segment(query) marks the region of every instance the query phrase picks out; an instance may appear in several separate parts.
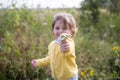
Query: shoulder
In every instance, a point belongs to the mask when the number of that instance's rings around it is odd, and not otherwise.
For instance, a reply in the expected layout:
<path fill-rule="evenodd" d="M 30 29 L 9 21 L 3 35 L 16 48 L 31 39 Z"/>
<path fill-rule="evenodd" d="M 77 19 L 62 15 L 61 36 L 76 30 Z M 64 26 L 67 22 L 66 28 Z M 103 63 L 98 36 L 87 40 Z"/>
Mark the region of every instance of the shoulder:
<path fill-rule="evenodd" d="M 52 40 L 48 46 L 48 48 L 49 48 L 54 45 L 55 45 L 55 40 L 53 40 L 53 42 Z"/>

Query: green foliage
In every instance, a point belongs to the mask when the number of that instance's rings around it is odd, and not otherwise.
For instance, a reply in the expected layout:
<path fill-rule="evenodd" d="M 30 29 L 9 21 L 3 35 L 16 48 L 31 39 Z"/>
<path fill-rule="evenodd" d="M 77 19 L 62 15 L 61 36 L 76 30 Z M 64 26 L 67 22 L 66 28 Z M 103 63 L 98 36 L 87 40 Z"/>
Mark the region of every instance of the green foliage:
<path fill-rule="evenodd" d="M 45 27 L 47 30 L 49 35 L 50 30 L 49 32 L 50 29 L 47 29 L 48 27 L 44 25 L 42 27 L 42 23 L 39 19 L 38 21 L 36 14 L 37 15 L 35 11 L 34 12 L 30 10 L 24 8 L 22 9 L 5 10 L 1 10 L 0 21 L 0 57 L 0 68 L 2 69 L 0 72 L 0 79 L 5 80 L 24 80 L 28 79 L 32 80 L 36 78 L 38 78 L 38 76 L 36 76 L 36 72 L 32 73 L 33 71 L 30 64 L 30 60 L 36 56 L 36 58 L 42 56 L 44 56 L 47 51 L 47 46 L 49 42 L 45 42 L 49 40 L 47 40 L 44 38 L 41 37 L 46 37 L 51 38 L 50 36 L 46 34 L 42 35 L 41 34 L 45 33 Z M 39 72 L 39 78 L 43 79 L 46 76 L 43 76 L 44 72 L 40 70 L 40 71 L 37 72 L 37 75 Z M 39 54 L 38 53 L 42 52 L 43 53 Z M 37 55 L 33 55 L 36 53 Z M 50 20 L 49 21 L 50 23 Z"/>
<path fill-rule="evenodd" d="M 100 3 L 99 5 L 99 0 L 85 0 L 82 4 L 82 8 L 81 8 L 84 13 L 87 11 L 89 12 L 90 18 L 91 23 L 96 24 L 98 22 L 99 16 L 99 9 Z"/>
<path fill-rule="evenodd" d="M 83 14 L 85 15 L 81 15 L 79 25 L 80 23 L 81 28 L 82 28 L 84 33 L 93 33 L 92 35 L 96 37 L 98 37 L 103 40 L 106 40 L 112 43 L 117 42 L 119 44 L 120 44 L 119 42 L 120 40 L 119 35 L 120 37 L 119 32 L 120 32 L 119 29 L 119 21 L 120 17 L 119 12 L 119 6 L 116 5 L 119 5 L 119 0 L 113 1 L 115 0 L 110 0 L 104 1 L 106 0 L 87 0 L 83 1 L 81 9 Z M 112 11 L 107 9 L 111 6 L 113 6 L 112 8 L 116 9 L 116 11 L 114 11 L 110 12 Z M 98 34 L 93 34 L 96 33 Z M 116 13 L 117 11 L 117 15 Z"/>
<path fill-rule="evenodd" d="M 111 55 L 114 56 L 110 58 L 108 63 L 110 68 L 109 67 L 111 74 L 111 76 L 114 78 L 119 78 L 120 74 L 120 55 L 119 46 L 114 46 L 111 51 Z"/>

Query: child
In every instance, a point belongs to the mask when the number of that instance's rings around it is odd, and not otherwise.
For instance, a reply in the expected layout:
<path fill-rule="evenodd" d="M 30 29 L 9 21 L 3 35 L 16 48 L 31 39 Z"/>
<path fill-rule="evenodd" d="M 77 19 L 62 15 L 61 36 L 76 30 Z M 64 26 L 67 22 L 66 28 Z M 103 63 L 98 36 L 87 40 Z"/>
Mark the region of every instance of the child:
<path fill-rule="evenodd" d="M 48 65 L 50 65 L 52 76 L 55 80 L 78 80 L 78 70 L 77 65 L 75 61 L 76 56 L 75 55 L 75 46 L 74 41 L 73 39 L 77 31 L 77 29 L 74 17 L 71 14 L 67 13 L 58 13 L 54 16 L 53 25 L 52 23 L 52 28 L 53 34 L 55 38 L 55 40 L 50 43 L 48 47 L 48 56 L 44 58 L 40 59 L 33 59 L 31 62 L 32 66 L 34 67 L 38 67 L 38 66 L 40 67 Z M 62 39 L 61 37 L 62 35 Z"/>

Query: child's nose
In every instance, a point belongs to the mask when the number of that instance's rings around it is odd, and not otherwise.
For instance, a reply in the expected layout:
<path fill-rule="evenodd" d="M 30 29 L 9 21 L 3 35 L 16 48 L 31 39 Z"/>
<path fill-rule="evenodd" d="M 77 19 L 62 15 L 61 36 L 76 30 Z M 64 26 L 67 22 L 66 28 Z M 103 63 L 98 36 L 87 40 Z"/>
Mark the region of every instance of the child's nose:
<path fill-rule="evenodd" d="M 61 28 L 59 32 L 60 34 L 64 32 L 63 31 Z"/>

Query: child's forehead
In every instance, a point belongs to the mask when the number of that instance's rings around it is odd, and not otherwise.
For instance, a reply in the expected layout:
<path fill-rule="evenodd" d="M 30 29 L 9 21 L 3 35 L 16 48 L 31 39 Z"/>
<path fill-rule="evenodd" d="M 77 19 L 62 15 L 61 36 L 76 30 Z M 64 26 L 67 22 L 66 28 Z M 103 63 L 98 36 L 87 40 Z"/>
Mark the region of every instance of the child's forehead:
<path fill-rule="evenodd" d="M 69 27 L 69 23 L 61 19 L 55 21 L 58 22 L 59 22 L 60 26 L 61 24 L 63 28 L 68 27 Z M 56 23 L 55 22 L 55 24 L 56 24 Z"/>
<path fill-rule="evenodd" d="M 69 24 L 69 22 L 65 19 L 60 18 L 62 19 L 58 19 L 55 21 L 60 21 L 62 23 L 66 25 L 67 24 Z"/>

